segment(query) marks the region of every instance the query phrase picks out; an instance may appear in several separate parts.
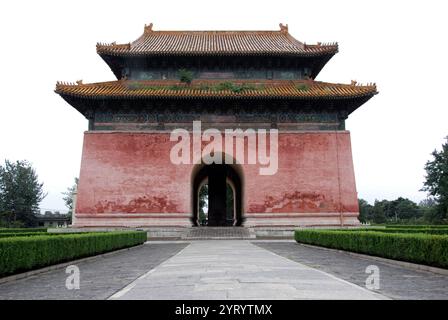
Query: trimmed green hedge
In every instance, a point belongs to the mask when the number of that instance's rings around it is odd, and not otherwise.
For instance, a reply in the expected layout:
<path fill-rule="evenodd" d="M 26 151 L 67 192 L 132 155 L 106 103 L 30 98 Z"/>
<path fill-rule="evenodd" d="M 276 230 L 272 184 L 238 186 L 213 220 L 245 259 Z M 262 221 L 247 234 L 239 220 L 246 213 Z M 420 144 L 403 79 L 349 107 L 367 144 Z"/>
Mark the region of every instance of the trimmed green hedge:
<path fill-rule="evenodd" d="M 0 228 L 0 233 L 13 233 L 24 232 L 28 233 L 35 232 L 47 232 L 47 228 Z"/>
<path fill-rule="evenodd" d="M 24 232 L 21 232 L 17 233 L 0 233 L 0 238 L 15 237 L 20 237 L 39 236 L 45 235 L 52 236 L 57 236 L 75 234 L 79 234 L 79 232 L 69 232 L 59 233 L 51 232 L 52 233 L 45 232 L 32 232 L 28 233 Z M 94 233 L 98 233 L 100 232 L 96 232 Z"/>
<path fill-rule="evenodd" d="M 33 236 L 46 235 L 50 235 L 49 233 L 45 232 L 28 232 L 30 233 L 24 232 L 20 232 L 18 233 L 0 233 L 0 238 L 16 237 L 21 236 Z"/>
<path fill-rule="evenodd" d="M 394 233 L 421 233 L 435 235 L 448 235 L 448 229 L 428 229 L 424 228 L 410 229 L 406 229 L 402 228 L 394 229 L 388 228 L 384 230 L 379 232 Z"/>
<path fill-rule="evenodd" d="M 122 231 L 118 232 L 82 233 L 65 235 L 65 234 L 55 236 L 45 235 L 4 238 L 0 239 L 0 276 L 16 273 L 84 257 L 133 246 L 144 243 L 147 239 L 147 233 L 144 231 Z"/>
<path fill-rule="evenodd" d="M 448 268 L 448 236 L 421 234 L 387 233 L 371 231 L 355 231 L 349 232 L 337 230 L 295 230 L 295 239 L 297 242 L 361 253 L 393 259 L 417 263 L 446 268 Z"/>
<path fill-rule="evenodd" d="M 391 224 L 393 225 L 387 225 L 384 227 L 389 228 L 395 228 L 414 229 L 427 228 L 430 229 L 440 229 L 438 228 L 444 229 L 448 229 L 448 225 L 395 225 Z"/>
<path fill-rule="evenodd" d="M 448 235 L 448 229 L 436 228 L 438 229 L 420 228 L 411 228 L 407 229 L 403 228 L 378 228 L 372 227 L 374 228 L 370 228 L 348 229 L 334 229 L 332 230 L 345 231 L 355 232 L 358 231 L 370 231 L 374 232 L 393 233 L 419 233 L 437 235 Z"/>

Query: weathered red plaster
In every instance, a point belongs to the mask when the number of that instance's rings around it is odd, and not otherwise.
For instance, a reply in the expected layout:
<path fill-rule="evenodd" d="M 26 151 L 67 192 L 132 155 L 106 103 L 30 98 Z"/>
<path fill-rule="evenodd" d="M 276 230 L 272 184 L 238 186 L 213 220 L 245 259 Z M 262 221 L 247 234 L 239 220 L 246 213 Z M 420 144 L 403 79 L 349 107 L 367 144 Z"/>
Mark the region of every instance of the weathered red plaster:
<path fill-rule="evenodd" d="M 84 144 L 76 210 L 76 226 L 191 226 L 191 182 L 194 165 L 173 165 L 170 160 L 170 150 L 175 143 L 169 140 L 169 133 L 91 132 L 85 132 Z M 280 226 L 357 224 L 358 205 L 351 151 L 350 136 L 349 131 L 321 131 L 311 132 L 279 133 L 279 171 L 273 176 L 259 176 L 259 165 L 241 165 L 243 185 L 243 214 L 246 226 Z"/>

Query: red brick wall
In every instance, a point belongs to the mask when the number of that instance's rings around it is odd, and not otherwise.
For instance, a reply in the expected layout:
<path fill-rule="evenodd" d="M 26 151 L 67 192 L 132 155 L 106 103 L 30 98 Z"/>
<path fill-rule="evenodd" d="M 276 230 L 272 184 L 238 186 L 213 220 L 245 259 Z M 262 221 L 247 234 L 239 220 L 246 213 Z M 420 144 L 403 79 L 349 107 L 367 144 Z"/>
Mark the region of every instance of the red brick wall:
<path fill-rule="evenodd" d="M 169 133 L 93 132 L 86 132 L 85 135 L 76 209 L 76 226 L 189 226 L 191 213 L 191 182 L 194 165 L 173 165 L 170 160 L 170 151 L 175 142 L 169 141 Z M 334 225 L 345 224 L 357 224 L 358 207 L 349 131 L 321 131 L 311 132 L 279 133 L 279 163 L 278 172 L 271 176 L 259 175 L 259 165 L 241 165 L 244 194 L 243 214 L 246 219 L 245 225 L 250 226 Z"/>

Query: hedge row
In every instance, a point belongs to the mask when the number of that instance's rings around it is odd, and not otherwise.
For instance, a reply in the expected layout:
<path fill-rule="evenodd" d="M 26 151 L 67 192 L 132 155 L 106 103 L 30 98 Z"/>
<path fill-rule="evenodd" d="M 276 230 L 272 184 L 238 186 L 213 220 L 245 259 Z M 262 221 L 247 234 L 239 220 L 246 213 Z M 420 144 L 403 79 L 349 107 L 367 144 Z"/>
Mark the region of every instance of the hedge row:
<path fill-rule="evenodd" d="M 420 233 L 436 235 L 448 235 L 448 229 L 426 229 L 422 228 L 416 229 L 409 229 L 400 228 L 396 229 L 387 229 L 381 232 L 392 233 Z"/>
<path fill-rule="evenodd" d="M 438 228 L 444 229 L 448 229 L 448 225 L 386 225 L 386 228 L 395 228 L 414 229 L 418 229 L 422 228 L 433 229 L 440 229 Z"/>
<path fill-rule="evenodd" d="M 24 232 L 28 233 L 35 232 L 47 232 L 47 228 L 0 228 L 0 233 L 13 233 Z"/>
<path fill-rule="evenodd" d="M 147 239 L 147 233 L 143 231 L 125 231 L 121 232 L 111 232 L 74 234 L 53 236 L 47 235 L 43 235 L 28 237 L 13 237 L 0 239 L 0 276 L 6 275 L 33 269 L 79 258 L 93 255 L 122 248 L 129 247 L 144 243 Z"/>
<path fill-rule="evenodd" d="M 79 234 L 79 232 L 68 232 L 60 233 L 36 232 L 32 232 L 28 233 L 24 232 L 20 232 L 18 233 L 0 233 L 0 238 L 16 237 L 37 236 L 47 235 L 50 236 L 57 236 L 75 234 Z M 97 232 L 95 233 L 99 233 L 101 232 Z"/>
<path fill-rule="evenodd" d="M 440 267 L 448 268 L 448 236 L 421 234 L 388 233 L 369 231 L 355 231 L 351 232 L 328 230 L 295 230 L 295 240 L 298 242 L 309 244 L 378 256 L 393 259 L 423 264 Z"/>
<path fill-rule="evenodd" d="M 437 235 L 448 235 L 448 229 L 444 229 L 440 228 L 436 229 L 422 228 L 411 228 L 407 229 L 403 228 L 361 228 L 357 229 L 337 229 L 335 230 L 352 231 L 350 232 L 359 231 L 370 231 L 374 232 L 393 233 L 419 233 Z"/>
<path fill-rule="evenodd" d="M 49 233 L 45 232 L 20 232 L 16 233 L 0 233 L 0 238 L 16 237 L 21 236 L 33 236 L 46 235 L 50 235 Z"/>

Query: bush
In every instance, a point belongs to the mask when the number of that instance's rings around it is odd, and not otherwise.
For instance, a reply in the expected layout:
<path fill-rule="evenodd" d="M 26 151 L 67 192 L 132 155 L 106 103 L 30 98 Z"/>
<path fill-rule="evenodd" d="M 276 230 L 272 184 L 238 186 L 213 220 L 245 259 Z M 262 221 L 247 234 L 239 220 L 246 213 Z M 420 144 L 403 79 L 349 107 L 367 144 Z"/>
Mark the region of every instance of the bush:
<path fill-rule="evenodd" d="M 386 225 L 386 228 L 401 228 L 410 229 L 408 228 L 417 229 L 423 228 L 434 229 L 448 229 L 448 225 L 395 225 L 391 224 L 393 225 Z"/>
<path fill-rule="evenodd" d="M 18 233 L 0 233 L 0 238 L 15 237 L 21 237 L 36 236 L 40 236 L 44 235 L 53 236 L 67 235 L 74 234 L 80 234 L 76 232 L 52 233 L 44 232 L 29 232 L 31 233 L 24 232 L 20 232 Z"/>
<path fill-rule="evenodd" d="M 0 228 L 0 233 L 18 233 L 23 232 L 27 233 L 36 232 L 47 232 L 47 228 Z"/>
<path fill-rule="evenodd" d="M 235 93 L 240 93 L 247 90 L 257 90 L 257 88 L 255 85 L 247 83 L 238 84 L 227 81 L 228 82 L 222 82 L 217 85 L 213 88 L 213 90 L 220 91 L 231 91 Z"/>
<path fill-rule="evenodd" d="M 424 228 L 414 228 L 410 229 L 400 228 L 387 228 L 383 230 L 381 230 L 381 232 L 392 233 L 420 233 L 436 235 L 448 235 L 448 229 L 438 228 L 434 229 Z"/>
<path fill-rule="evenodd" d="M 361 253 L 393 259 L 417 263 L 446 268 L 448 268 L 448 236 L 444 235 L 440 235 L 393 233 L 389 233 L 370 231 L 355 231 L 349 232 L 338 230 L 295 230 L 295 240 L 298 242 Z"/>
<path fill-rule="evenodd" d="M 437 235 L 448 235 L 448 227 L 447 229 L 443 228 L 437 228 L 433 229 L 429 228 L 361 228 L 359 229 L 337 229 L 335 230 L 342 231 L 371 231 L 387 233 L 419 233 Z"/>
<path fill-rule="evenodd" d="M 0 212 L 0 229 L 7 228 L 24 228 L 24 224 L 25 225 L 22 221 L 17 220 L 15 221 L 11 221 L 11 214 L 6 212 Z"/>
<path fill-rule="evenodd" d="M 6 275 L 33 269 L 84 257 L 133 246 L 144 243 L 147 239 L 147 235 L 145 231 L 124 231 L 122 232 L 82 233 L 68 235 L 64 234 L 55 236 L 47 235 L 1 238 L 0 241 L 0 276 Z"/>
<path fill-rule="evenodd" d="M 0 238 L 16 237 L 21 236 L 30 236 L 47 235 L 52 235 L 46 232 L 26 232 L 10 233 L 2 232 L 4 233 L 0 233 Z"/>
<path fill-rule="evenodd" d="M 193 74 L 191 71 L 184 69 L 180 69 L 179 72 L 179 80 L 183 83 L 187 83 L 185 84 L 190 85 L 193 79 Z"/>

